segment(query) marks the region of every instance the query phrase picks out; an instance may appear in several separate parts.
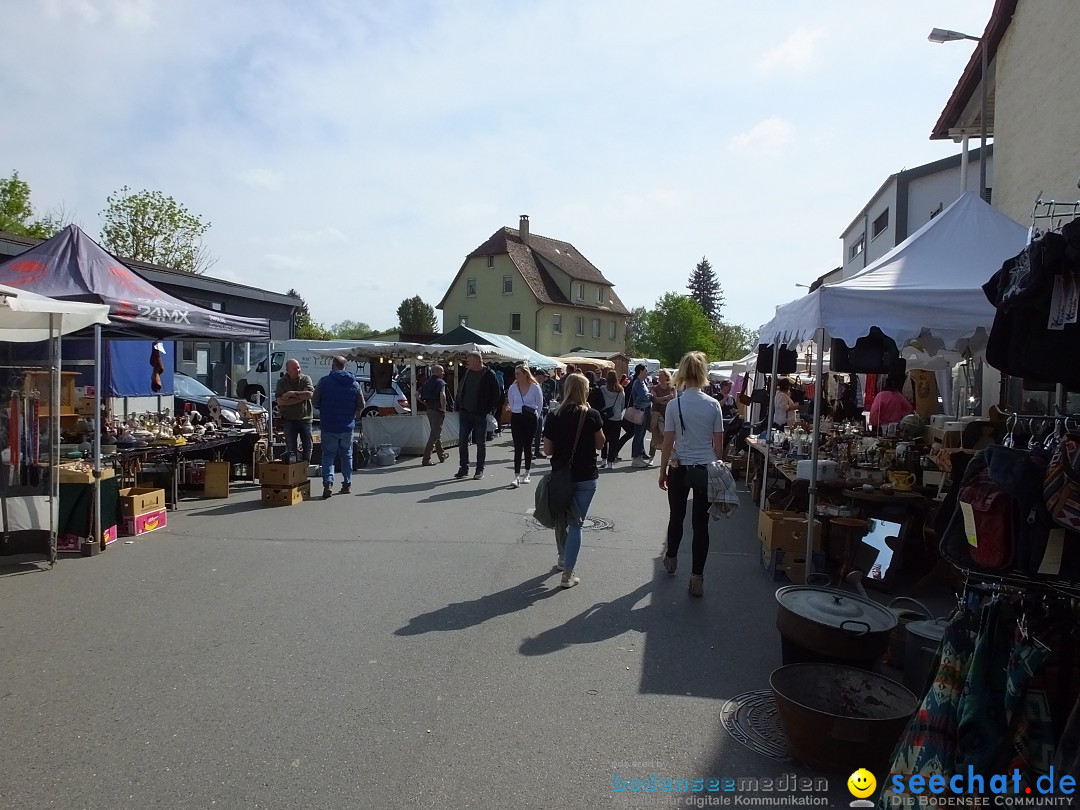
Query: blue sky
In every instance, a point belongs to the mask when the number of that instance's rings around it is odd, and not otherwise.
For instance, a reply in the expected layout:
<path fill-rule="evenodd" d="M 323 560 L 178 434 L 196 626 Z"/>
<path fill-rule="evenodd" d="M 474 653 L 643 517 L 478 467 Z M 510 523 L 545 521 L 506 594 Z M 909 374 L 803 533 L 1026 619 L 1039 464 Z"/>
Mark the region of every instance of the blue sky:
<path fill-rule="evenodd" d="M 364 0 L 35 0 L 4 10 L 8 39 L 0 53 L 0 93 L 6 125 L 0 129 L 0 176 L 16 171 L 30 184 L 37 211 L 59 208 L 96 238 L 106 197 L 123 186 L 162 191 L 212 223 L 204 244 L 218 260 L 209 274 L 274 290 L 299 289 L 319 322 L 358 320 L 387 328 L 401 299 L 418 294 L 435 306 L 466 255 L 496 230 L 529 213 L 533 232 L 571 242 L 612 280 L 627 306 L 650 306 L 667 291 L 682 291 L 697 261 L 708 256 L 724 288 L 727 319 L 756 328 L 811 280 L 841 263 L 840 233 L 889 174 L 958 152 L 957 145 L 927 139 L 972 50 L 973 43 L 930 44 L 925 37 L 934 26 L 982 34 L 993 0 L 760 0 L 675 0 L 668 4 L 599 0 L 368 2 Z"/>

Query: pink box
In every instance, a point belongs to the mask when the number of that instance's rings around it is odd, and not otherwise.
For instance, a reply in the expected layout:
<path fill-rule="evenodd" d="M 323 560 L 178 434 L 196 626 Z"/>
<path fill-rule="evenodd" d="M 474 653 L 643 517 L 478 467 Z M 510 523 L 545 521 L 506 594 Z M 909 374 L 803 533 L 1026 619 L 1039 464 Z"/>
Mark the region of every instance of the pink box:
<path fill-rule="evenodd" d="M 167 526 L 166 509 L 160 509 L 132 517 L 125 517 L 123 531 L 124 536 L 138 536 Z"/>
<path fill-rule="evenodd" d="M 83 543 L 88 542 L 91 538 L 79 536 L 73 533 L 65 533 L 58 536 L 57 541 L 57 552 L 77 552 L 81 551 Z M 104 543 L 107 545 L 115 541 L 118 535 L 118 530 L 116 524 L 103 528 Z"/>

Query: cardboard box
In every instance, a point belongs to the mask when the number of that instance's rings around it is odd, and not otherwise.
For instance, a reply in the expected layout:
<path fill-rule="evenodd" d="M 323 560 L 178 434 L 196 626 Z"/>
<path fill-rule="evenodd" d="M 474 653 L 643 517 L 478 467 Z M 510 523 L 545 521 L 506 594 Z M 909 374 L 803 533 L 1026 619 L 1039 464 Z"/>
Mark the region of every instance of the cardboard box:
<path fill-rule="evenodd" d="M 57 552 L 80 552 L 84 543 L 88 543 L 92 542 L 92 538 L 88 537 L 81 537 L 74 533 L 65 533 L 59 535 L 57 539 Z M 105 546 L 110 544 L 116 540 L 118 535 L 118 528 L 115 524 L 102 528 Z"/>
<path fill-rule="evenodd" d="M 59 484 L 92 484 L 94 479 L 91 470 L 68 466 L 60 465 L 58 469 Z M 113 468 L 110 467 L 101 469 L 101 480 L 113 478 L 115 474 Z"/>
<path fill-rule="evenodd" d="M 804 584 L 806 576 L 806 558 L 805 551 L 787 551 L 779 549 L 768 552 L 763 547 L 761 561 L 770 580 L 779 582 L 786 581 L 797 584 Z M 820 552 L 814 552 L 814 570 L 820 573 L 824 570 L 826 559 L 824 554 Z"/>
<path fill-rule="evenodd" d="M 203 482 L 203 497 L 208 498 L 228 498 L 230 493 L 230 479 L 231 463 L 224 461 L 207 461 L 204 467 Z"/>
<path fill-rule="evenodd" d="M 294 487 L 308 481 L 309 464 L 305 461 L 290 463 L 275 461 L 261 463 L 259 467 L 259 479 L 262 486 L 267 487 Z"/>
<path fill-rule="evenodd" d="M 759 513 L 758 536 L 764 550 L 770 552 L 778 549 L 790 551 L 805 551 L 806 541 L 807 515 L 802 513 L 765 510 Z M 821 551 L 822 526 L 820 521 L 814 521 L 814 551 Z"/>
<path fill-rule="evenodd" d="M 125 517 L 122 533 L 126 536 L 137 536 L 163 528 L 167 525 L 167 511 L 162 508 L 157 510 L 132 517 Z"/>
<path fill-rule="evenodd" d="M 147 514 L 165 509 L 165 489 L 138 487 L 121 489 L 119 493 L 121 506 L 121 512 L 125 519 Z"/>
<path fill-rule="evenodd" d="M 310 482 L 306 480 L 301 484 L 291 487 L 269 486 L 263 486 L 261 499 L 264 506 L 288 506 L 295 505 L 310 498 Z"/>

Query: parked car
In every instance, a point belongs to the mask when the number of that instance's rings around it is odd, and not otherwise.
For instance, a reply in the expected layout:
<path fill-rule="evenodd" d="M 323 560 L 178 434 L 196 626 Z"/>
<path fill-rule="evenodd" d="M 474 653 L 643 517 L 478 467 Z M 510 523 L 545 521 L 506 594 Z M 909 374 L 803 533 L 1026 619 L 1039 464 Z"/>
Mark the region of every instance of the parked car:
<path fill-rule="evenodd" d="M 392 381 L 389 387 L 375 390 L 370 387 L 370 380 L 361 380 L 364 390 L 365 399 L 367 404 L 361 415 L 362 417 L 401 414 L 410 414 L 411 410 L 408 398 L 396 381 Z"/>
<path fill-rule="evenodd" d="M 177 372 L 174 376 L 174 412 L 179 415 L 187 411 L 192 412 L 197 411 L 206 419 L 210 419 L 209 402 L 211 397 L 216 398 L 221 407 L 221 424 L 239 427 L 246 421 L 239 413 L 240 401 L 236 399 L 217 395 L 209 388 L 197 380 L 185 374 Z M 266 410 L 259 406 L 244 403 L 253 416 L 262 416 Z"/>

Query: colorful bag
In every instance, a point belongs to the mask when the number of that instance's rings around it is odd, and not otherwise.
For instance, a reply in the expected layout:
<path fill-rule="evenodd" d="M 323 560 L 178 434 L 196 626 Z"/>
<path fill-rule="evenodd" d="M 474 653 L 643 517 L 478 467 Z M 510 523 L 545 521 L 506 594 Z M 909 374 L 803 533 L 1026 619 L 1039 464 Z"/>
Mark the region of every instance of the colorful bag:
<path fill-rule="evenodd" d="M 1067 435 L 1060 440 L 1048 466 L 1043 486 L 1043 495 L 1047 511 L 1055 523 L 1072 531 L 1080 531 L 1080 441 L 1076 436 Z"/>

